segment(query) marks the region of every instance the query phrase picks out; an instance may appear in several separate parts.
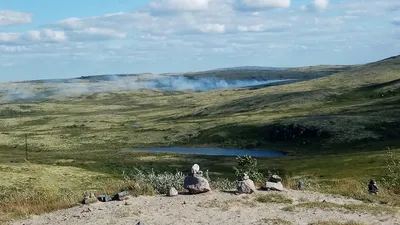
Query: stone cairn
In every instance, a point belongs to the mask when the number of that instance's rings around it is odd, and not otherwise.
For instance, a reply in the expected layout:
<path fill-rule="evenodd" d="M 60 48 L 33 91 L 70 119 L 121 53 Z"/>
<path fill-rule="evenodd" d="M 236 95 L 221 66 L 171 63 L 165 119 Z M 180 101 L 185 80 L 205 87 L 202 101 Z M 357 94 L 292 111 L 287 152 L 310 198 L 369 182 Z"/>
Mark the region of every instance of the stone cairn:
<path fill-rule="evenodd" d="M 198 164 L 194 164 L 191 169 L 191 173 L 187 176 L 185 177 L 184 182 L 184 188 L 188 190 L 190 194 L 198 194 L 207 192 L 211 191 L 211 189 L 209 183 L 207 179 L 203 177 L 203 173 L 204 172 L 200 171 L 200 168 Z"/>
<path fill-rule="evenodd" d="M 284 188 L 281 182 L 282 180 L 282 178 L 277 175 L 272 175 L 267 181 L 265 187 L 265 189 L 269 191 L 269 190 L 276 191 L 284 191 Z"/>
<path fill-rule="evenodd" d="M 244 173 L 241 178 L 238 182 L 237 186 L 237 190 L 238 194 L 251 194 L 255 192 L 256 190 L 256 188 L 253 181 L 252 181 L 246 173 Z"/>

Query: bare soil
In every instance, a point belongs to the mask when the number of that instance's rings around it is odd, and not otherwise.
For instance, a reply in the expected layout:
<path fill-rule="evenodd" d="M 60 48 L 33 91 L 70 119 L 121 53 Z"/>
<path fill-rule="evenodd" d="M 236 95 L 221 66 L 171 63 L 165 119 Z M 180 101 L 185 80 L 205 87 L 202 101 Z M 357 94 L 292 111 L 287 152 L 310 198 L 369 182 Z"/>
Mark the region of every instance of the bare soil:
<path fill-rule="evenodd" d="M 135 224 L 140 221 L 147 225 L 179 225 L 206 224 L 210 225 L 219 224 L 255 224 L 293 224 L 304 225 L 312 223 L 325 221 L 346 222 L 356 222 L 362 224 L 384 224 L 391 225 L 400 224 L 400 213 L 396 212 L 381 212 L 345 210 L 338 208 L 331 209 L 299 207 L 291 211 L 284 209 L 289 206 L 309 202 L 328 202 L 342 205 L 367 204 L 353 199 L 312 192 L 288 190 L 282 193 L 285 197 L 293 200 L 293 204 L 273 203 L 261 203 L 256 200 L 259 195 L 273 193 L 261 191 L 251 195 L 236 195 L 231 193 L 215 191 L 198 195 L 181 195 L 174 197 L 159 196 L 147 197 L 131 197 L 125 201 L 116 201 L 104 203 L 100 202 L 89 205 L 83 205 L 38 216 L 34 216 L 24 221 L 14 221 L 11 225 L 74 225 L 78 224 L 95 225 L 118 225 Z"/>

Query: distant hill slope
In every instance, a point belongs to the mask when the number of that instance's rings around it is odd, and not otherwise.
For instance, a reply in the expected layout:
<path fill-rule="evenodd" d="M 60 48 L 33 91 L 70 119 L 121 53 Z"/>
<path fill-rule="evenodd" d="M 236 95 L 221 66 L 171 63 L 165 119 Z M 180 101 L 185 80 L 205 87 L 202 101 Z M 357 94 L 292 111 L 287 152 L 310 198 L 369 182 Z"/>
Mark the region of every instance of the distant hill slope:
<path fill-rule="evenodd" d="M 347 69 L 327 76 L 312 80 L 304 81 L 277 87 L 271 87 L 259 91 L 269 93 L 300 92 L 320 90 L 351 89 L 377 84 L 384 83 L 400 79 L 400 56 L 395 56 L 380 61 L 352 67 L 346 67 Z M 302 68 L 297 68 L 293 71 L 301 71 Z M 306 72 L 312 69 L 303 68 Z M 334 71 L 329 68 L 324 70 Z"/>
<path fill-rule="evenodd" d="M 237 68 L 225 69 L 214 70 L 197 72 L 189 73 L 182 74 L 187 77 L 195 78 L 206 77 L 214 77 L 222 79 L 233 80 L 260 79 L 260 80 L 273 79 L 291 79 L 306 80 L 318 78 L 328 76 L 337 73 L 347 71 L 354 68 L 357 68 L 357 66 L 337 66 L 316 66 L 293 68 L 263 68 L 241 67 Z"/>

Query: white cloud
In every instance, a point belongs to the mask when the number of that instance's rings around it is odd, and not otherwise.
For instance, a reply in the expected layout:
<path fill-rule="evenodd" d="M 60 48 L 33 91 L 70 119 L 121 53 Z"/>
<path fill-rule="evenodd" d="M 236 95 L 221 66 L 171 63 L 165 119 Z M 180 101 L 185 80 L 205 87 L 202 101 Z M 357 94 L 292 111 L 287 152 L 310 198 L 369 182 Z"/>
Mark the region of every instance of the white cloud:
<path fill-rule="evenodd" d="M 400 17 L 396 18 L 395 17 L 392 21 L 392 24 L 399 26 L 400 26 Z"/>
<path fill-rule="evenodd" d="M 317 9 L 323 11 L 321 10 L 325 10 L 327 9 L 329 4 L 329 0 L 314 0 L 313 3 L 314 7 Z"/>
<path fill-rule="evenodd" d="M 245 32 L 251 31 L 254 32 L 259 32 L 264 30 L 264 28 L 262 24 L 256 24 L 258 25 L 254 25 L 246 26 L 240 25 L 237 27 L 238 31 Z"/>
<path fill-rule="evenodd" d="M 301 9 L 306 11 L 313 12 L 318 12 L 324 11 L 328 8 L 329 4 L 329 0 L 313 0 L 311 4 L 301 6 Z"/>
<path fill-rule="evenodd" d="M 0 44 L 5 43 L 12 43 L 16 41 L 18 41 L 20 35 L 17 33 L 0 33 Z"/>
<path fill-rule="evenodd" d="M 207 10 L 209 5 L 209 0 L 157 0 L 149 3 L 150 8 L 156 11 L 200 11 Z"/>
<path fill-rule="evenodd" d="M 75 34 L 82 35 L 77 37 L 79 39 L 83 37 L 92 38 L 117 38 L 122 38 L 120 39 L 126 38 L 126 33 L 124 32 L 120 32 L 116 30 L 107 28 L 100 28 L 92 27 L 89 27 L 78 30 L 73 31 Z"/>
<path fill-rule="evenodd" d="M 31 23 L 32 19 L 32 15 L 31 13 L 19 12 L 7 10 L 0 10 L 0 26 L 18 25 L 23 24 Z"/>
<path fill-rule="evenodd" d="M 249 10 L 255 11 L 260 10 L 278 8 L 286 8 L 290 7 L 291 4 L 291 0 L 237 0 L 238 9 Z"/>
<path fill-rule="evenodd" d="M 28 31 L 24 33 L 0 33 L 0 44 L 28 44 L 38 42 L 55 42 L 66 41 L 67 39 L 65 32 L 61 31 L 56 31 L 49 29 L 44 29 L 42 30 L 36 30 Z"/>
<path fill-rule="evenodd" d="M 225 32 L 225 25 L 221 24 L 203 24 L 198 27 L 198 28 L 201 32 L 206 33 L 218 33 L 220 34 Z"/>

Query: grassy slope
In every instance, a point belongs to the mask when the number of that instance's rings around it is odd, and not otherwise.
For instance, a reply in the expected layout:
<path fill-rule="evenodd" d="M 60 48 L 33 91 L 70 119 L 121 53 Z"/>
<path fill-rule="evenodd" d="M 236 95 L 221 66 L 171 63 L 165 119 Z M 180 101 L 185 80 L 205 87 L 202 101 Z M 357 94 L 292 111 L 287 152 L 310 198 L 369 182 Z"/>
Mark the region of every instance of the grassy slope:
<path fill-rule="evenodd" d="M 180 169 L 185 171 L 193 163 L 198 163 L 204 168 L 210 169 L 212 176 L 225 176 L 233 178 L 232 169 L 234 157 L 222 157 L 178 156 L 172 154 L 122 153 L 120 149 L 137 146 L 200 145 L 241 147 L 275 147 L 286 150 L 294 156 L 283 159 L 260 159 L 260 171 L 275 170 L 290 177 L 302 177 L 317 183 L 320 189 L 330 190 L 334 184 L 337 192 L 363 198 L 363 182 L 372 177 L 381 177 L 385 172 L 385 149 L 391 145 L 394 149 L 399 148 L 399 101 L 400 57 L 370 64 L 322 78 L 291 84 L 258 89 L 231 89 L 212 91 L 204 93 L 170 93 L 146 90 L 128 92 L 99 94 L 62 101 L 51 101 L 39 103 L 0 104 L 0 171 L 3 177 L 2 190 L 8 191 L 17 188 L 29 192 L 37 183 L 23 182 L 28 176 L 37 177 L 31 170 L 15 172 L 24 162 L 24 134 L 29 133 L 29 161 L 42 171 L 60 171 L 64 174 L 80 174 L 88 178 L 83 182 L 78 182 L 75 177 L 66 176 L 64 181 L 73 182 L 77 185 L 71 188 L 76 194 L 87 190 L 87 184 L 91 182 L 96 190 L 102 188 L 96 177 L 103 176 L 111 180 L 118 179 L 120 174 L 135 167 L 154 168 L 159 171 Z M 282 143 L 269 134 L 271 125 L 292 123 L 328 132 L 330 137 L 316 138 L 312 135 L 288 140 Z M 48 184 L 59 186 L 61 182 L 51 179 Z M 22 210 L 15 209 L 11 215 L 19 214 Z M 311 140 L 310 144 L 304 144 L 303 140 Z M 298 131 L 289 129 L 289 135 Z M 7 200 L 9 195 L 0 195 Z M 323 154 L 342 153 L 331 155 Z"/>
<path fill-rule="evenodd" d="M 262 70 L 240 69 L 216 70 L 189 73 L 185 73 L 184 76 L 192 78 L 207 77 L 211 77 L 209 76 L 225 79 L 239 80 L 254 79 L 292 79 L 305 80 L 318 78 L 330 75 L 336 73 L 346 71 L 353 68 L 358 66 L 311 66 L 309 67 L 305 67 L 295 68 L 276 70 Z"/>

